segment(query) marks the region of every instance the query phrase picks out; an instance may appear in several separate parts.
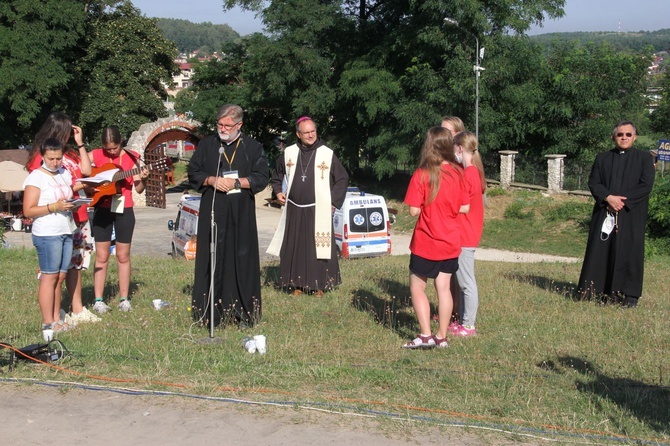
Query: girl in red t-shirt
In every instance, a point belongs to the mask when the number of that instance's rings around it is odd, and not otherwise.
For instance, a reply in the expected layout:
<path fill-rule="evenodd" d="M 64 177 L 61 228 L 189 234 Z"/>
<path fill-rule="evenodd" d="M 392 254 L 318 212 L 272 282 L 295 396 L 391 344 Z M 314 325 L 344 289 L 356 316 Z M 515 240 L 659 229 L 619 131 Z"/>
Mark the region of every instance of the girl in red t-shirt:
<path fill-rule="evenodd" d="M 418 217 L 410 245 L 410 289 L 413 307 L 419 323 L 420 333 L 417 338 L 403 345 L 403 348 L 416 348 L 447 347 L 446 335 L 453 307 L 453 302 L 450 287 L 451 276 L 458 268 L 458 259 L 461 249 L 459 229 L 456 220 L 459 213 L 467 213 L 469 209 L 469 198 L 463 179 L 463 172 L 455 157 L 452 137 L 447 129 L 440 127 L 433 127 L 427 133 L 421 153 L 419 166 L 412 177 L 404 200 L 409 207 L 410 215 Z M 428 277 L 433 279 L 438 299 L 438 329 L 435 336 L 431 336 L 430 317 L 430 304 L 425 291 Z"/>
<path fill-rule="evenodd" d="M 136 169 L 139 173 L 119 180 L 115 184 L 115 194 L 106 196 L 99 200 L 95 206 L 93 221 L 93 232 L 96 248 L 96 254 L 94 274 L 94 287 L 95 297 L 94 310 L 101 314 L 111 309 L 104 301 L 103 295 L 107 274 L 112 236 L 113 231 L 115 235 L 115 248 L 120 299 L 118 307 L 122 312 L 132 310 L 129 299 L 131 268 L 130 256 L 131 244 L 135 223 L 132 193 L 133 189 L 139 194 L 144 192 L 149 170 L 140 162 L 139 155 L 122 147 L 122 137 L 119 129 L 113 125 L 103 129 L 101 139 L 103 147 L 91 151 L 89 155 L 93 165 L 100 169 L 106 170 L 105 166 L 110 164 L 124 172 Z"/>
<path fill-rule="evenodd" d="M 451 323 L 448 331 L 457 336 L 466 337 L 476 335 L 475 323 L 478 307 L 478 290 L 475 275 L 475 250 L 479 243 L 482 235 L 484 219 L 483 194 L 486 188 L 486 181 L 482 161 L 478 151 L 478 142 L 476 136 L 470 132 L 459 132 L 454 139 L 454 148 L 456 156 L 461 158 L 464 169 L 464 177 L 470 200 L 470 212 L 466 214 L 460 214 L 457 219 L 460 229 L 462 250 L 459 256 L 459 266 L 456 277 L 460 290 L 456 296 L 461 305 L 456 305 L 462 314 L 456 314 L 457 320 Z"/>

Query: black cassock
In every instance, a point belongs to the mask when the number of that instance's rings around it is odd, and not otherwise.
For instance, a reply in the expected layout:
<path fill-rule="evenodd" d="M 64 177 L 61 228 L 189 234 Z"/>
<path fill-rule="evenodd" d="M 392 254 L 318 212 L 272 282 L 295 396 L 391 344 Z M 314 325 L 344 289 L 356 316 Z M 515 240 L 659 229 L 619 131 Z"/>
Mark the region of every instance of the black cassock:
<path fill-rule="evenodd" d="M 262 305 L 261 298 L 260 265 L 254 195 L 268 186 L 269 168 L 267 158 L 260 143 L 244 135 L 230 145 L 222 144 L 217 135 L 210 135 L 201 140 L 189 163 L 188 172 L 190 187 L 202 194 L 198 220 L 195 274 L 192 296 L 192 307 L 195 320 L 200 320 L 205 325 L 209 325 L 209 311 L 211 216 L 212 202 L 214 192 L 214 220 L 216 224 L 216 257 L 214 277 L 214 292 L 215 302 L 214 325 L 244 322 L 250 326 L 260 321 Z M 216 176 L 219 164 L 219 175 L 223 177 L 223 172 L 238 170 L 238 178 L 248 178 L 252 189 L 241 189 L 240 193 L 215 192 L 214 187 L 202 185 L 208 176 Z M 224 154 L 220 156 L 219 148 L 224 146 Z"/>
<path fill-rule="evenodd" d="M 315 203 L 314 164 L 315 160 L 314 151 L 323 144 L 319 139 L 311 147 L 306 148 L 300 142 L 296 143 L 300 149 L 289 199 L 298 205 L 309 205 L 303 208 L 287 202 L 285 233 L 280 252 L 280 286 L 309 290 L 330 290 L 340 284 L 341 280 L 331 217 L 331 259 L 316 259 L 315 226 L 315 207 L 310 205 Z M 345 200 L 349 177 L 344 167 L 334 153 L 329 174 L 330 178 L 331 204 L 338 209 Z M 284 153 L 277 160 L 276 169 L 272 175 L 271 184 L 275 193 L 282 192 L 282 184 L 285 174 L 285 166 Z"/>
<path fill-rule="evenodd" d="M 586 251 L 578 286 L 578 291 L 583 298 L 610 296 L 621 294 L 637 297 L 641 297 L 643 281 L 645 230 L 648 213 L 649 196 L 652 190 L 655 174 L 652 155 L 634 148 L 621 152 L 618 148 L 597 155 L 589 177 L 589 188 L 595 200 L 590 226 Z M 627 197 L 624 208 L 618 212 L 618 230 L 614 230 L 608 237 L 600 231 L 607 213 L 607 205 L 604 199 L 610 194 Z"/>

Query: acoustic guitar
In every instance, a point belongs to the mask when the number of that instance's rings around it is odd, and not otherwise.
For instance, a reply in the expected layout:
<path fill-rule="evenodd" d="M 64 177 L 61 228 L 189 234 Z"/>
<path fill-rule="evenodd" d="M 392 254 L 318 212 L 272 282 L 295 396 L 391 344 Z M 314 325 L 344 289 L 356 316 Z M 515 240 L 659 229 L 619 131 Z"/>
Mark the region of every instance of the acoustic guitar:
<path fill-rule="evenodd" d="M 169 169 L 171 165 L 169 158 L 164 158 L 141 167 L 137 167 L 124 171 L 120 170 L 118 166 L 112 163 L 108 163 L 101 166 L 92 168 L 92 176 L 79 179 L 78 181 L 91 184 L 97 189 L 90 197 L 92 200 L 89 206 L 96 206 L 100 200 L 108 196 L 115 195 L 117 192 L 116 183 L 121 180 L 139 174 L 144 166 L 150 171 L 161 171 Z M 110 177 L 105 175 L 105 173 L 114 169 L 119 170 Z"/>

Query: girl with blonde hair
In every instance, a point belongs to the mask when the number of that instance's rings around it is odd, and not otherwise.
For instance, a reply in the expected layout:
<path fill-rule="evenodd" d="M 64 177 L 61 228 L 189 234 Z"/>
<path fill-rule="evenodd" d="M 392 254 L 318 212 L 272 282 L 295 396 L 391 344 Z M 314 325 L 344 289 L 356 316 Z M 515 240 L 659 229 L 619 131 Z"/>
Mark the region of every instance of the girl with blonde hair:
<path fill-rule="evenodd" d="M 478 150 L 478 142 L 476 137 L 473 133 L 464 131 L 457 134 L 454 139 L 454 146 L 455 156 L 459 159 L 464 168 L 464 178 L 469 197 L 470 207 L 470 213 L 458 215 L 457 222 L 459 227 L 461 246 L 456 277 L 460 290 L 458 297 L 460 301 L 458 319 L 449 324 L 449 332 L 457 336 L 468 337 L 476 334 L 475 324 L 479 300 L 474 268 L 475 264 L 475 251 L 480 241 L 482 235 L 484 218 L 483 195 L 486 188 L 486 182 L 482 160 Z"/>
<path fill-rule="evenodd" d="M 413 307 L 419 323 L 420 333 L 415 339 L 402 346 L 411 349 L 439 347 L 443 348 L 448 346 L 446 337 L 453 306 L 452 294 L 450 288 L 451 276 L 458 268 L 458 257 L 460 253 L 460 242 L 459 229 L 456 221 L 458 214 L 469 210 L 469 199 L 464 185 L 462 169 L 457 161 L 450 132 L 443 127 L 433 127 L 427 133 L 421 153 L 419 166 L 412 176 L 404 201 L 409 207 L 410 216 L 418 217 L 410 245 L 410 290 Z M 431 335 L 430 316 L 430 305 L 425 291 L 428 278 L 433 278 L 438 300 L 438 329 L 435 336 Z"/>

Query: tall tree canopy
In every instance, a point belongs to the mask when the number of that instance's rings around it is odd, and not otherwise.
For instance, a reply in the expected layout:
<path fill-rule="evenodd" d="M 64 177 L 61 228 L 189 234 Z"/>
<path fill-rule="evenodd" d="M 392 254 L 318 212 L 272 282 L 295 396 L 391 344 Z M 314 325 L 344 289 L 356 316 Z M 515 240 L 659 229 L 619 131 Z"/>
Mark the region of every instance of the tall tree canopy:
<path fill-rule="evenodd" d="M 170 83 L 175 69 L 173 59 L 176 53 L 175 45 L 163 38 L 154 20 L 143 17 L 129 0 L 4 0 L 0 5 L 0 146 L 15 147 L 20 144 L 28 144 L 48 113 L 56 109 L 67 112 L 78 122 L 83 124 L 88 140 L 97 139 L 102 125 L 117 124 L 126 132 L 136 130 L 141 124 L 166 114 L 159 97 L 165 94 L 161 82 Z"/>
<path fill-rule="evenodd" d="M 83 35 L 86 13 L 83 2 L 68 0 L 55 0 L 47 2 L 36 0 L 5 0 L 0 5 L 0 144 L 5 145 L 28 140 L 15 138 L 16 132 L 29 128 L 34 120 L 41 115 L 43 108 L 49 108 L 63 96 L 63 92 L 73 79 L 73 65 L 76 61 L 77 47 Z"/>
<path fill-rule="evenodd" d="M 172 74 L 177 70 L 174 61 L 177 55 L 174 43 L 165 39 L 157 29 L 155 20 L 144 17 L 129 1 L 123 1 L 105 13 L 90 20 L 87 53 L 80 62 L 81 78 L 86 80 L 82 93 L 80 123 L 91 138 L 97 139 L 100 129 L 107 125 L 117 125 L 126 138 L 143 124 L 168 115 L 161 99 L 166 98 L 165 85 L 172 83 Z"/>
<path fill-rule="evenodd" d="M 512 149 L 537 157 L 549 153 L 565 153 L 574 158 L 591 155 L 601 147 L 614 120 L 642 117 L 645 68 L 649 61 L 649 52 L 625 53 L 615 51 L 608 44 L 537 46 L 524 34 L 533 24 L 563 15 L 564 0 L 401 0 L 288 0 L 282 1 L 224 0 L 224 7 L 240 6 L 257 11 L 263 19 L 266 33 L 244 38 L 232 45 L 220 71 L 225 72 L 226 92 L 235 91 L 235 98 L 252 114 L 245 127 L 260 136 L 265 131 L 294 133 L 292 123 L 301 115 L 312 115 L 319 125 L 320 134 L 351 168 L 363 161 L 372 166 L 379 178 L 393 173 L 398 167 L 413 167 L 427 127 L 439 124 L 441 115 L 459 115 L 472 130 L 475 122 L 475 76 L 476 44 L 486 48 L 480 84 L 480 135 L 482 152 Z M 204 95 L 210 104 L 217 103 L 216 79 L 197 74 L 190 106 L 179 104 L 205 122 L 213 117 L 198 115 L 203 109 L 194 104 Z M 458 26 L 445 26 L 445 16 L 457 20 Z M 228 102 L 231 96 L 219 95 L 218 103 Z M 268 144 L 273 135 L 265 134 Z"/>

